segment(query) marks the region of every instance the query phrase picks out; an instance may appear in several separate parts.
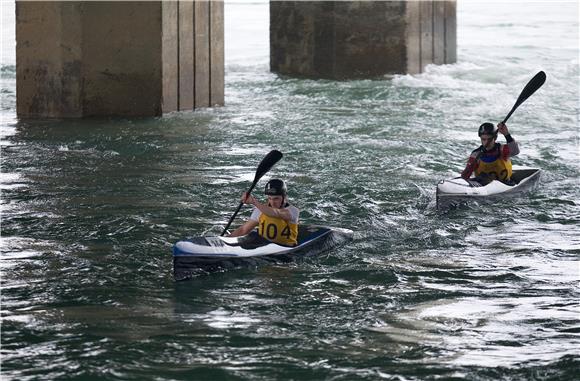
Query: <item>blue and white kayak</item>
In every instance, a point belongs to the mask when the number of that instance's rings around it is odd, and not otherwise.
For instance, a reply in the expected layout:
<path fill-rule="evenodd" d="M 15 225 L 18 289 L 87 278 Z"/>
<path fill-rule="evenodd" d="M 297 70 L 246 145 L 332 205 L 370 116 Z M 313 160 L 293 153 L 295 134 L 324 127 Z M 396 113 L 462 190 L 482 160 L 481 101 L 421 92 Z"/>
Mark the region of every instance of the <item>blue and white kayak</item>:
<path fill-rule="evenodd" d="M 347 229 L 308 225 L 299 225 L 298 238 L 298 244 L 292 247 L 280 245 L 267 240 L 260 236 L 255 231 L 247 235 L 239 237 L 224 237 L 220 236 L 204 237 L 198 237 L 177 242 L 173 248 L 174 276 L 177 281 L 189 278 L 199 271 L 217 271 L 228 268 L 253 266 L 264 263 L 273 262 L 289 262 L 298 257 L 306 255 L 315 255 L 333 248 L 352 240 L 353 232 Z"/>
<path fill-rule="evenodd" d="M 466 180 L 460 177 L 447 180 L 443 180 L 438 183 L 436 191 L 437 206 L 445 205 L 449 202 L 495 199 L 500 196 L 502 197 L 527 191 L 532 190 L 538 182 L 541 174 L 541 170 L 537 168 L 514 167 L 512 173 L 512 178 L 510 183 L 505 183 L 499 180 L 495 180 L 484 186 L 479 185 L 474 179 L 470 179 Z"/>

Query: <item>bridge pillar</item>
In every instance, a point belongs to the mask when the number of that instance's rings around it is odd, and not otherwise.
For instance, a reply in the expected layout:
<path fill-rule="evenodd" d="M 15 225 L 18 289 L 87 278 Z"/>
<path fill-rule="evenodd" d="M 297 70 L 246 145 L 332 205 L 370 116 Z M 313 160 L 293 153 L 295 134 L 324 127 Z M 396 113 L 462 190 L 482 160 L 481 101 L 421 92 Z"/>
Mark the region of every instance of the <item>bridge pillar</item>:
<path fill-rule="evenodd" d="M 421 73 L 428 64 L 444 64 L 456 62 L 456 1 L 422 1 L 270 1 L 270 67 L 273 72 L 307 77 L 339 79 L 376 77 L 391 73 Z"/>
<path fill-rule="evenodd" d="M 110 1 L 106 2 L 76 1 L 16 1 L 16 19 L 17 113 L 19 117 L 30 118 L 44 117 L 73 118 L 92 116 L 155 116 L 167 112 L 224 104 L 224 64 L 223 1 Z"/>

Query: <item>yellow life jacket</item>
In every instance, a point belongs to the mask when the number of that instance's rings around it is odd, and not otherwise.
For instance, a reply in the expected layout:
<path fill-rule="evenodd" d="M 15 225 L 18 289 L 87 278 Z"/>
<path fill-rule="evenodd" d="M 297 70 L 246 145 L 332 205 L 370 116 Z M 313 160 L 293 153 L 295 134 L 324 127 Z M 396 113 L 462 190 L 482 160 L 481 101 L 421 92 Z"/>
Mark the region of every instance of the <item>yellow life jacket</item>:
<path fill-rule="evenodd" d="M 283 245 L 290 246 L 294 246 L 297 244 L 298 228 L 298 224 L 293 223 L 282 219 L 268 216 L 264 213 L 261 213 L 259 218 L 258 233 L 259 235 L 268 240 Z"/>
<path fill-rule="evenodd" d="M 497 156 L 483 156 L 478 160 L 478 164 L 475 170 L 475 175 L 478 176 L 483 175 L 488 177 L 492 180 L 498 180 L 503 181 L 511 179 L 512 173 L 512 164 L 510 159 L 503 159 L 502 154 L 502 147 L 500 145 L 497 149 Z"/>

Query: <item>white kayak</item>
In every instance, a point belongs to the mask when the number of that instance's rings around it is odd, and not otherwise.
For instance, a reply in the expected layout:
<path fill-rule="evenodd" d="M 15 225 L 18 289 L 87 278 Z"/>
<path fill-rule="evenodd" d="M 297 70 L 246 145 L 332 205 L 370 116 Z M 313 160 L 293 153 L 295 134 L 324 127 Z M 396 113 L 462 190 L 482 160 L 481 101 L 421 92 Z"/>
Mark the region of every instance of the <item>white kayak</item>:
<path fill-rule="evenodd" d="M 331 249 L 351 240 L 353 236 L 353 231 L 346 229 L 307 225 L 299 225 L 298 244 L 292 247 L 280 245 L 267 240 L 258 235 L 255 231 L 247 235 L 239 237 L 224 237 L 220 236 L 204 237 L 198 237 L 177 242 L 173 248 L 174 274 L 175 280 L 181 280 L 189 278 L 199 271 L 215 271 L 234 267 L 253 266 L 257 264 L 272 262 L 288 262 L 299 256 L 317 254 Z"/>
<path fill-rule="evenodd" d="M 492 199 L 498 196 L 509 195 L 531 190 L 537 184 L 541 174 L 541 170 L 537 168 L 514 167 L 512 173 L 512 178 L 510 183 L 505 183 L 501 181 L 495 180 L 484 186 L 479 185 L 474 179 L 465 180 L 460 177 L 447 180 L 441 180 L 437 186 L 436 193 L 437 208 L 450 202 Z"/>

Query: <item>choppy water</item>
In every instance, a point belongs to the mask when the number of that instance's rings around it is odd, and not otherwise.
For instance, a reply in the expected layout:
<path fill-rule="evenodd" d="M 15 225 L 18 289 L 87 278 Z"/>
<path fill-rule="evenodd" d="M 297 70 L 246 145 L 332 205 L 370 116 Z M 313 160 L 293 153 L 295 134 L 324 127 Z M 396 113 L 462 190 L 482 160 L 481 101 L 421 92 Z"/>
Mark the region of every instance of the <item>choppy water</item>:
<path fill-rule="evenodd" d="M 268 72 L 268 4 L 226 4 L 226 108 L 168 115 L 155 119 L 18 122 L 15 116 L 15 77 L 10 4 L 2 3 L 2 229 L 2 347 L 2 380 L 120 379 L 125 380 L 279 379 L 394 380 L 458 379 L 472 380 L 575 379 L 580 367 L 580 219 L 578 3 L 459 3 L 459 64 L 429 68 L 425 74 L 343 82 L 284 79 Z M 172 280 L 171 245 L 187 235 L 218 234 L 237 205 L 238 196 L 252 181 L 257 162 L 274 147 L 286 155 L 270 174 L 288 179 L 291 199 L 302 209 L 302 221 L 352 228 L 356 240 L 338 250 L 288 265 L 235 270 L 177 283 Z M 437 213 L 433 202 L 436 181 L 456 174 L 477 142 L 476 127 L 484 120 L 500 121 L 509 110 L 524 85 L 540 69 L 549 75 L 545 86 L 517 110 L 508 124 L 522 151 L 515 164 L 538 167 L 545 171 L 540 186 L 532 194 L 487 205 L 469 205 Z"/>

